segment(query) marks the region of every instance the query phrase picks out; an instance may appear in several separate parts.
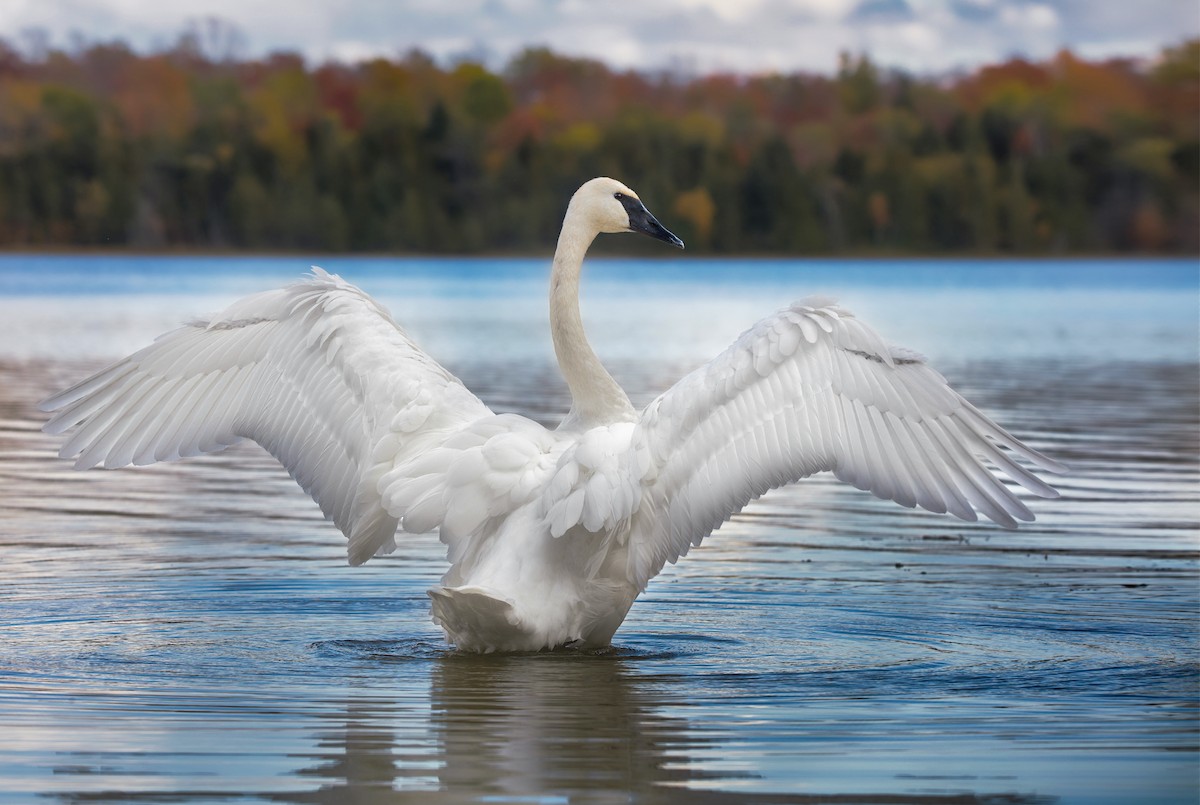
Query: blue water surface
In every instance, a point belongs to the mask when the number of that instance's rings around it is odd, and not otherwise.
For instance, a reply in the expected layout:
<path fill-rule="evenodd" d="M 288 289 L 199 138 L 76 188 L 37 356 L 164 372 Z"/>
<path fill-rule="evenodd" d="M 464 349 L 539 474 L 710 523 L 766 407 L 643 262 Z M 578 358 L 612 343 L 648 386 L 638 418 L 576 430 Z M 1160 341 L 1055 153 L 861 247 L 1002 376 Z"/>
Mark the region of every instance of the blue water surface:
<path fill-rule="evenodd" d="M 666 260 L 594 260 L 587 265 L 582 313 L 596 349 L 639 406 L 718 352 L 758 318 L 807 294 L 833 295 L 895 342 L 922 352 L 965 395 L 1017 436 L 1069 465 L 1057 500 L 1028 500 L 1038 519 L 1015 532 L 894 506 L 822 476 L 767 494 L 652 582 L 607 650 L 477 658 L 451 651 L 429 619 L 426 592 L 445 570 L 443 547 L 432 534 L 403 540 L 395 554 L 348 568 L 343 537 L 270 457 L 251 444 L 199 459 L 135 469 L 78 473 L 55 455 L 60 440 L 42 434 L 36 402 L 186 320 L 297 278 L 314 262 L 377 295 L 412 336 L 491 406 L 555 424 L 570 404 L 548 343 L 545 260 L 37 255 L 0 256 L 0 802 L 594 803 L 1196 803 L 1200 764 L 1200 274 L 1195 260 L 723 260 L 682 257 Z"/>
<path fill-rule="evenodd" d="M 591 280 L 628 287 L 643 283 L 698 284 L 708 288 L 802 283 L 815 288 L 866 286 L 880 288 L 1078 288 L 1167 289 L 1195 292 L 1200 282 L 1200 261 L 1192 258 L 1082 258 L 1067 260 L 989 259 L 748 259 L 675 257 L 649 260 L 595 258 L 587 263 Z M 443 293 L 491 296 L 530 282 L 544 282 L 549 267 L 545 258 L 408 258 L 331 255 L 207 256 L 0 254 L 0 296 L 153 293 L 184 293 L 207 290 L 247 280 L 278 283 L 291 280 L 311 264 L 352 278 L 360 285 L 424 282 L 436 283 Z"/>

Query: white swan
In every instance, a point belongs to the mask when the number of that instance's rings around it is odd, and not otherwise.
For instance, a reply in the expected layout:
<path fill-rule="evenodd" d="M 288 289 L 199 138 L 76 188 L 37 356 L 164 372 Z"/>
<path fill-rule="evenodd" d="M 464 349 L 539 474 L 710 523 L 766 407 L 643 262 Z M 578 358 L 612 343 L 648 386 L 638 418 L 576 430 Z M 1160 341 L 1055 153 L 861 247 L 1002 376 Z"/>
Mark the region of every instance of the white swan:
<path fill-rule="evenodd" d="M 197 321 L 160 337 L 155 343 L 42 403 L 43 410 L 58 411 L 44 427 L 50 434 L 76 429 L 60 451 L 80 468 L 144 464 L 215 451 L 248 437 L 273 454 L 349 538 L 350 564 L 393 550 L 396 531 L 418 533 L 438 529 L 451 565 L 440 587 L 430 591 L 433 618 L 457 646 L 470 651 L 532 650 L 572 643 L 606 645 L 649 580 L 749 502 L 769 489 L 824 470 L 880 497 L 973 521 L 977 510 L 1006 528 L 1034 517 L 989 466 L 1040 497 L 1057 494 L 999 447 L 1049 472 L 1063 467 L 1013 438 L 960 396 L 916 354 L 887 346 L 878 335 L 839 306 L 815 301 L 798 303 L 757 323 L 717 358 L 686 376 L 639 413 L 600 362 L 585 337 L 577 299 L 583 256 L 597 233 L 636 231 L 682 247 L 623 183 L 602 177 L 585 183 L 570 200 L 552 265 L 550 311 L 554 347 L 573 407 L 556 431 L 514 414 L 495 414 L 407 337 L 382 307 L 360 290 L 317 268 L 304 282 L 242 299 L 209 321 Z"/>

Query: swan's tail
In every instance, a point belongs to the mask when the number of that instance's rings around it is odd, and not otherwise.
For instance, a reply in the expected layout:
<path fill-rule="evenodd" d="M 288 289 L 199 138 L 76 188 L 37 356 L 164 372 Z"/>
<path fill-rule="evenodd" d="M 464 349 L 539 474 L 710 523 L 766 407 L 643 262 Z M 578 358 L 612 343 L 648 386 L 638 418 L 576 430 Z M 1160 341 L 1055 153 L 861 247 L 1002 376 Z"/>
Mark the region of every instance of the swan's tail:
<path fill-rule="evenodd" d="M 432 601 L 432 617 L 459 649 L 480 652 L 536 650 L 541 648 L 539 636 L 522 623 L 515 611 L 513 602 L 478 586 L 462 586 L 453 588 L 446 587 L 430 589 L 428 593 Z"/>

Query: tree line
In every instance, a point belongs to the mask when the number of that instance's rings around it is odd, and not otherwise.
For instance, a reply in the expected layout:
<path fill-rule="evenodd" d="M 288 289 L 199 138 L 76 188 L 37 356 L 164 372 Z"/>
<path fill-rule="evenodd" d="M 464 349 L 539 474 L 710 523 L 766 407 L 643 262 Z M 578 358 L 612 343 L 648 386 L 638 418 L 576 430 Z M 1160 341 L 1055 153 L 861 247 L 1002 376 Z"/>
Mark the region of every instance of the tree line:
<path fill-rule="evenodd" d="M 163 52 L 140 54 L 120 43 L 94 43 L 30 54 L 0 40 L 0 247 L 75 247 L 280 249 L 422 253 L 543 252 L 552 245 L 569 195 L 584 179 L 605 174 L 627 181 L 692 250 L 724 254 L 1200 252 L 1200 39 L 1166 49 L 1151 65 L 1126 60 L 1088 61 L 1065 52 L 1042 64 L 1017 59 L 951 77 L 926 78 L 880 69 L 866 57 L 844 56 L 835 74 L 715 75 L 628 72 L 542 49 L 525 50 L 497 72 L 470 60 L 442 66 L 418 51 L 397 59 L 311 66 L 294 53 L 251 59 L 215 55 L 187 36 Z"/>

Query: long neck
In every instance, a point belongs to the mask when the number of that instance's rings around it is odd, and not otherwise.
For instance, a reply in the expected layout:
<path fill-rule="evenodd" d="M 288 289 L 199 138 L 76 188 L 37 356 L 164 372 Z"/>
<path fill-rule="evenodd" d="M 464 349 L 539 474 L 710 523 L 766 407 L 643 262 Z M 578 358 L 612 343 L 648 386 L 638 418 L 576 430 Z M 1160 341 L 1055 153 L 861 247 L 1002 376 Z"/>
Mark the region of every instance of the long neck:
<path fill-rule="evenodd" d="M 561 372 L 571 392 L 573 404 L 564 426 L 580 425 L 584 427 L 634 419 L 635 412 L 626 394 L 603 366 L 586 338 L 579 309 L 579 285 L 583 258 L 596 233 L 588 229 L 568 214 L 561 231 L 553 263 L 550 294 L 550 319 L 554 348 Z"/>

